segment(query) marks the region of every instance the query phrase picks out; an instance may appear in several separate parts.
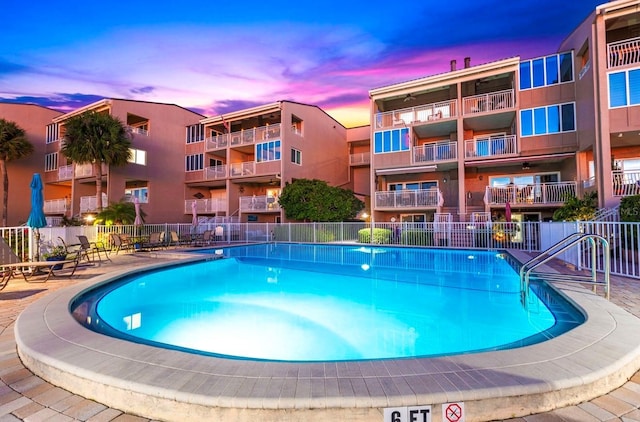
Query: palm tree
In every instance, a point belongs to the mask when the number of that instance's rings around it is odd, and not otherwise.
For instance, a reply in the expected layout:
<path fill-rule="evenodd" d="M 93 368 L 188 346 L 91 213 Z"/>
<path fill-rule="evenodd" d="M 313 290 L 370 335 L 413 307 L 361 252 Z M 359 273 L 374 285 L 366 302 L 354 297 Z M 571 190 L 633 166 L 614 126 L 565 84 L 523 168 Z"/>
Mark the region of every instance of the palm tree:
<path fill-rule="evenodd" d="M 102 196 L 102 164 L 104 163 L 110 166 L 120 167 L 126 165 L 130 157 L 131 133 L 123 123 L 117 118 L 105 113 L 98 113 L 91 110 L 70 118 L 64 124 L 65 131 L 64 144 L 60 150 L 63 154 L 74 162 L 81 164 L 92 164 L 95 177 L 97 205 L 99 210 L 103 209 Z"/>
<path fill-rule="evenodd" d="M 97 214 L 96 218 L 96 222 L 107 225 L 116 224 L 134 224 L 136 213 L 134 203 L 123 200 L 122 201 L 110 204 Z M 146 215 L 142 209 L 141 212 L 141 217 L 144 222 Z"/>
<path fill-rule="evenodd" d="M 3 180 L 3 202 L 2 225 L 7 227 L 8 205 L 8 196 L 9 182 L 7 168 L 7 162 L 25 157 L 29 155 L 34 151 L 34 147 L 26 138 L 25 130 L 12 121 L 8 121 L 4 119 L 0 118 L 0 170 Z"/>

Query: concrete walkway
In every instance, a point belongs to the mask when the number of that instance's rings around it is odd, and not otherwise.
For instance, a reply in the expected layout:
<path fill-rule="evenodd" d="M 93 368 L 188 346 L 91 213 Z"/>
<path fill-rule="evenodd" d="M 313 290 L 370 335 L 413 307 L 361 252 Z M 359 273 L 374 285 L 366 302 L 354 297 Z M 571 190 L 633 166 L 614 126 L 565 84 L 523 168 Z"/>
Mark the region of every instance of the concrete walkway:
<path fill-rule="evenodd" d="M 111 271 L 147 265 L 158 261 L 154 254 L 122 254 L 111 257 L 113 262 L 79 268 L 72 280 L 62 277 L 50 279 L 47 283 L 27 283 L 21 278 L 13 279 L 0 295 L 0 422 L 7 421 L 149 421 L 150 419 L 127 414 L 76 395 L 47 383 L 24 367 L 17 355 L 13 329 L 15 321 L 20 312 L 30 304 L 48 293 L 82 280 Z M 578 405 L 559 409 L 553 411 L 510 420 L 511 422 L 564 421 L 622 421 L 627 422 L 640 421 L 640 372 L 634 375 L 625 385 L 606 395 Z M 613 276 L 611 301 L 640 318 L 640 281 Z"/>

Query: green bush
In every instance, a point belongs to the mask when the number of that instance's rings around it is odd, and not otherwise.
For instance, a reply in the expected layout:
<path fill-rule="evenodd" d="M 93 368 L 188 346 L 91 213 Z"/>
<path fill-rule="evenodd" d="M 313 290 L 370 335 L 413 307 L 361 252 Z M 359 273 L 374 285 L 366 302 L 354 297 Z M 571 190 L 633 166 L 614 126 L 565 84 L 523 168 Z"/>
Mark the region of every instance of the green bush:
<path fill-rule="evenodd" d="M 373 241 L 371 241 L 371 228 L 365 228 L 358 231 L 358 240 L 360 243 L 391 244 L 392 233 L 390 229 L 376 228 L 373 229 Z"/>
<path fill-rule="evenodd" d="M 636 195 L 632 196 L 623 197 L 621 200 L 619 209 L 620 219 L 623 222 L 640 222 L 640 195 Z"/>
<path fill-rule="evenodd" d="M 433 246 L 433 233 L 424 230 L 412 229 L 402 230 L 401 237 L 401 243 L 406 245 L 429 246 Z"/>

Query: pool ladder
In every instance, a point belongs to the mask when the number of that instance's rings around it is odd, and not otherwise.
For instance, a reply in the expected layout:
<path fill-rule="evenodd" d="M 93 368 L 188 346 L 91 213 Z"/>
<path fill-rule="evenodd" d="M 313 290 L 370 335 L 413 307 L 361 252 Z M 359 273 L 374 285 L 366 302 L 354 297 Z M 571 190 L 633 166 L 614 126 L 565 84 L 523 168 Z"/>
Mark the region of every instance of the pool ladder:
<path fill-rule="evenodd" d="M 610 251 L 609 242 L 602 236 L 595 234 L 574 233 L 557 243 L 522 265 L 519 272 L 521 284 L 521 292 L 523 304 L 528 303 L 529 285 L 531 276 L 534 269 L 542 265 L 564 252 L 584 242 L 589 242 L 591 257 L 591 274 L 587 275 L 579 274 L 544 273 L 536 271 L 535 276 L 544 278 L 545 281 L 566 282 L 576 282 L 582 284 L 589 284 L 593 285 L 593 291 L 596 292 L 598 284 L 604 286 L 605 296 L 608 301 L 610 298 Z M 599 281 L 597 275 L 598 252 L 597 241 L 601 244 L 602 248 L 603 268 L 602 267 L 603 279 Z"/>

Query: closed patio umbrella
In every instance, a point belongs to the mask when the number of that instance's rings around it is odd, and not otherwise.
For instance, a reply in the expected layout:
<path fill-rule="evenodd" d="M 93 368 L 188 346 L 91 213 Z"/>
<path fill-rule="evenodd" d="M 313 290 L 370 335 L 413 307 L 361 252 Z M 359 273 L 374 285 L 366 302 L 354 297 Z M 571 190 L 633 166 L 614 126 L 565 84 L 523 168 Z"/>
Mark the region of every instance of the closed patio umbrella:
<path fill-rule="evenodd" d="M 195 234 L 198 224 L 197 208 L 197 204 L 195 201 L 191 203 L 192 213 L 192 230 Z"/>
<path fill-rule="evenodd" d="M 31 193 L 31 210 L 27 222 L 27 226 L 33 228 L 36 246 L 35 247 L 35 260 L 39 262 L 40 237 L 39 228 L 47 226 L 46 218 L 43 210 L 44 202 L 42 191 L 43 186 L 40 174 L 35 172 L 30 183 Z"/>
<path fill-rule="evenodd" d="M 505 218 L 507 222 L 511 222 L 511 207 L 510 202 L 507 201 L 505 205 Z"/>
<path fill-rule="evenodd" d="M 135 210 L 135 214 L 134 225 L 138 226 L 142 225 L 142 220 L 141 216 L 140 205 L 138 197 L 134 197 L 133 201 Z"/>

